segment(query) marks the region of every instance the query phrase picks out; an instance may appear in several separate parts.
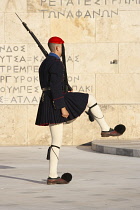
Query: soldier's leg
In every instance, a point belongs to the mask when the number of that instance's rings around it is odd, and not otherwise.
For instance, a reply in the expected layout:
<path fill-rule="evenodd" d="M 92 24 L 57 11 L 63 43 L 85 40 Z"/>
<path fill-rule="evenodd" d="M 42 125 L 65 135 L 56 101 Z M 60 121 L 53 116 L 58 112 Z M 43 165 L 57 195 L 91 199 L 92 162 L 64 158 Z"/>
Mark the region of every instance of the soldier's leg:
<path fill-rule="evenodd" d="M 95 98 L 93 98 L 95 97 L 89 94 L 88 102 L 87 107 L 90 108 L 91 111 L 93 115 L 95 120 L 97 121 L 101 128 L 101 131 L 109 131 L 110 127 L 109 126 L 105 120 L 102 112 L 98 104 L 97 103 Z"/>
<path fill-rule="evenodd" d="M 126 129 L 124 125 L 120 124 L 116 126 L 115 127 L 114 129 L 110 128 L 106 121 L 105 120 L 102 112 L 99 106 L 96 101 L 96 100 L 93 96 L 89 94 L 89 97 L 87 107 L 90 109 L 88 110 L 90 111 L 86 112 L 89 116 L 90 121 L 93 121 L 93 118 L 97 121 L 101 128 L 101 136 L 104 137 L 114 136 L 118 136 L 122 135 L 125 131 Z"/>
<path fill-rule="evenodd" d="M 62 142 L 63 134 L 63 123 L 59 124 L 49 126 L 50 128 L 51 135 L 52 141 L 52 143 L 49 149 L 51 151 L 47 152 L 50 154 L 49 167 L 49 177 L 53 178 L 57 178 L 58 176 L 57 172 L 57 168 L 59 157 L 59 153 Z"/>

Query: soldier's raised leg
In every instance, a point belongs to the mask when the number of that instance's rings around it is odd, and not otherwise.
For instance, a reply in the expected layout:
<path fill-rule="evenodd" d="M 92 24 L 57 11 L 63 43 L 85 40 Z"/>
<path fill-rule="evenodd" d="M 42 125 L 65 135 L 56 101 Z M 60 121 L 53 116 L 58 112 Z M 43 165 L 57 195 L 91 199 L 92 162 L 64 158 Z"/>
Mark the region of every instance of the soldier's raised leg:
<path fill-rule="evenodd" d="M 93 95 L 91 95 L 89 94 L 88 102 L 87 107 L 89 108 L 88 112 L 86 112 L 89 116 L 90 121 L 94 121 L 94 119 L 97 121 L 101 128 L 101 136 L 104 137 L 115 136 L 119 136 L 123 134 L 125 130 L 125 126 L 121 124 L 116 126 L 114 129 L 110 128 L 110 127 L 107 123 L 99 106 L 96 101 L 96 100 Z"/>

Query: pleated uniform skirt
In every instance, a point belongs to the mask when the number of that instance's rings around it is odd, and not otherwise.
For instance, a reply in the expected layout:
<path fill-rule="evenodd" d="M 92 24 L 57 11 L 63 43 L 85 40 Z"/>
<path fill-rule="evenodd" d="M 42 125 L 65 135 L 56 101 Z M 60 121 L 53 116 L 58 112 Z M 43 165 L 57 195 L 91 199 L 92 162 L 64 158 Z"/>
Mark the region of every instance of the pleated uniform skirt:
<path fill-rule="evenodd" d="M 41 126 L 47 126 L 51 124 L 57 124 L 67 122 L 69 122 L 73 120 L 82 114 L 86 108 L 88 101 L 88 96 L 90 96 L 86 93 L 72 92 L 63 93 L 66 106 L 66 108 L 69 113 L 69 114 L 68 118 L 66 118 L 62 117 L 61 109 L 55 109 L 53 103 L 53 101 L 51 95 L 51 91 L 44 91 L 42 94 L 38 109 L 36 120 L 35 124 Z"/>

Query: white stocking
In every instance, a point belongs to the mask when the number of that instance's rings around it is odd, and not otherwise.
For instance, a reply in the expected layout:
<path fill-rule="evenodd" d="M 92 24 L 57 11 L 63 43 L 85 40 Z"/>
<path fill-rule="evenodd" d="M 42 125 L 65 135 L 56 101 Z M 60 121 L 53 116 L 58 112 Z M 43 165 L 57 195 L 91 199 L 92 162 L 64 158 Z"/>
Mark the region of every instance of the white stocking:
<path fill-rule="evenodd" d="M 96 121 L 97 121 L 101 128 L 101 131 L 109 131 L 110 127 L 108 125 L 105 120 L 102 112 L 98 104 L 96 105 L 92 108 L 91 109 L 92 114 L 93 114 Z M 92 106 L 97 103 L 95 98 L 91 95 L 89 94 L 88 102 L 87 106 L 88 108 Z"/>
<path fill-rule="evenodd" d="M 57 172 L 57 168 L 59 156 L 59 150 L 61 149 L 57 148 L 58 147 L 60 147 L 61 147 L 63 135 L 63 123 L 59 124 L 53 125 L 48 126 L 50 127 L 50 129 L 52 140 L 52 145 L 57 146 L 57 147 L 52 147 L 51 148 L 50 152 L 49 169 L 49 177 L 53 178 L 57 178 L 58 176 Z"/>

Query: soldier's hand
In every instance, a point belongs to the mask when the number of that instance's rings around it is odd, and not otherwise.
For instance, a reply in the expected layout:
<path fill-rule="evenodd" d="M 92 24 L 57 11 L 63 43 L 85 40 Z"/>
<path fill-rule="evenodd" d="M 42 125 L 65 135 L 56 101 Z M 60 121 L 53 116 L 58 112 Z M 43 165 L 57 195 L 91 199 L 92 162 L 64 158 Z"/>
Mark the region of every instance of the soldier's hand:
<path fill-rule="evenodd" d="M 64 107 L 65 108 L 61 108 L 62 115 L 65 119 L 66 118 L 70 115 L 69 114 L 66 108 Z"/>

